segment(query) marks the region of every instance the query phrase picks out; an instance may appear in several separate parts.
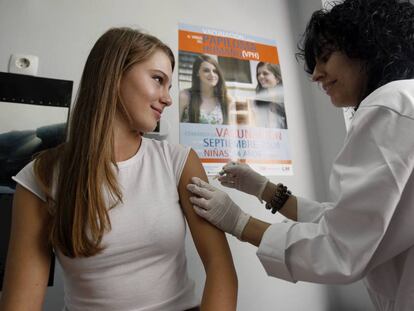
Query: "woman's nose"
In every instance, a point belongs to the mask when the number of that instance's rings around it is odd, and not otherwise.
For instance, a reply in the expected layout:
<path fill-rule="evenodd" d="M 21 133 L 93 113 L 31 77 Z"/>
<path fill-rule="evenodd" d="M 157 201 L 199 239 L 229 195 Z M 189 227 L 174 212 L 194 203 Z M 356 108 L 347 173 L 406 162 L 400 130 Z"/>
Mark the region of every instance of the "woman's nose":
<path fill-rule="evenodd" d="M 315 67 L 312 73 L 312 81 L 317 82 L 323 77 L 323 71 L 321 69 L 319 64 L 317 62 L 315 66 Z"/>
<path fill-rule="evenodd" d="M 169 91 L 166 91 L 163 95 L 161 99 L 162 103 L 167 106 L 170 106 L 172 103 L 172 99 L 170 94 Z"/>

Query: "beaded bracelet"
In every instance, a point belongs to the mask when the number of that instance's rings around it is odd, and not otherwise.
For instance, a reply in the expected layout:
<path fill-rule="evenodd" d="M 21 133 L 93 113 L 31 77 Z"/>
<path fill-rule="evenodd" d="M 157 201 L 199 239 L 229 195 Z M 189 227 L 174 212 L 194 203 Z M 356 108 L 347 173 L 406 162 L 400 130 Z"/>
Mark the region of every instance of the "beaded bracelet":
<path fill-rule="evenodd" d="M 290 190 L 287 189 L 287 187 L 280 183 L 276 185 L 276 190 L 270 202 L 267 202 L 265 206 L 267 210 L 268 209 L 271 209 L 271 212 L 274 214 L 280 210 L 281 209 L 292 194 Z"/>

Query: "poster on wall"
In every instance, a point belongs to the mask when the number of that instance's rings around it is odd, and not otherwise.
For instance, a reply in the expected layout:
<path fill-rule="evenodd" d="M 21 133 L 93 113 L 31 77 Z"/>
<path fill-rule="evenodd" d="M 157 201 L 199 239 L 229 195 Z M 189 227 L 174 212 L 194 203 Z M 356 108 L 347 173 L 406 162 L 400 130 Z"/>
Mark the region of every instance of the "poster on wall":
<path fill-rule="evenodd" d="M 179 24 L 179 104 L 180 143 L 192 147 L 199 156 L 208 175 L 216 175 L 229 160 L 246 163 L 263 175 L 293 175 L 288 134 L 288 120 L 285 107 L 283 83 L 276 42 L 272 40 L 201 26 Z"/>

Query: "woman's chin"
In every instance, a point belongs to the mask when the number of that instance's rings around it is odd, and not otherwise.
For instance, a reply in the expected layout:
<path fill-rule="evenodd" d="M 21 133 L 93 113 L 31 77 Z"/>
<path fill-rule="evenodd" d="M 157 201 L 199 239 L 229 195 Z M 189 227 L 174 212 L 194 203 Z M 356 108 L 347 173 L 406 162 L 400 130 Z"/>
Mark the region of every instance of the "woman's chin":
<path fill-rule="evenodd" d="M 148 132 L 152 132 L 156 131 L 156 130 L 158 126 L 158 122 L 155 123 L 155 124 L 150 127 L 150 131 Z"/>
<path fill-rule="evenodd" d="M 158 124 L 156 122 L 152 124 L 148 124 L 144 126 L 141 125 L 140 127 L 135 130 L 138 132 L 143 133 L 147 133 L 154 132 L 156 129 Z"/>

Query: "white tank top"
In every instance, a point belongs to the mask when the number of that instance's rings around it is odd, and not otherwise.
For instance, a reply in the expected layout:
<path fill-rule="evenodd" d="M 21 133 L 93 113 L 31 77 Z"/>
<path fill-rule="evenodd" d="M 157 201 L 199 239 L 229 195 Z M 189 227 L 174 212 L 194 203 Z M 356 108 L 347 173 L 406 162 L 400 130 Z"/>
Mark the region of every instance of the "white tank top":
<path fill-rule="evenodd" d="M 118 181 L 123 193 L 123 203 L 109 211 L 112 229 L 104 236 L 102 244 L 105 248 L 103 252 L 95 256 L 86 258 L 69 258 L 57 251 L 57 257 L 63 269 L 65 290 L 65 306 L 67 310 L 74 311 L 98 310 L 103 311 L 118 311 L 183 310 L 191 308 L 199 304 L 199 300 L 195 297 L 193 281 L 188 278 L 184 245 L 186 230 L 185 220 L 179 202 L 177 186 L 190 149 L 179 145 L 174 145 L 149 139 L 143 138 L 140 149 L 132 158 L 119 163 Z M 44 195 L 39 188 L 33 174 L 33 164 L 29 163 L 14 179 L 14 180 L 44 200 Z"/>

